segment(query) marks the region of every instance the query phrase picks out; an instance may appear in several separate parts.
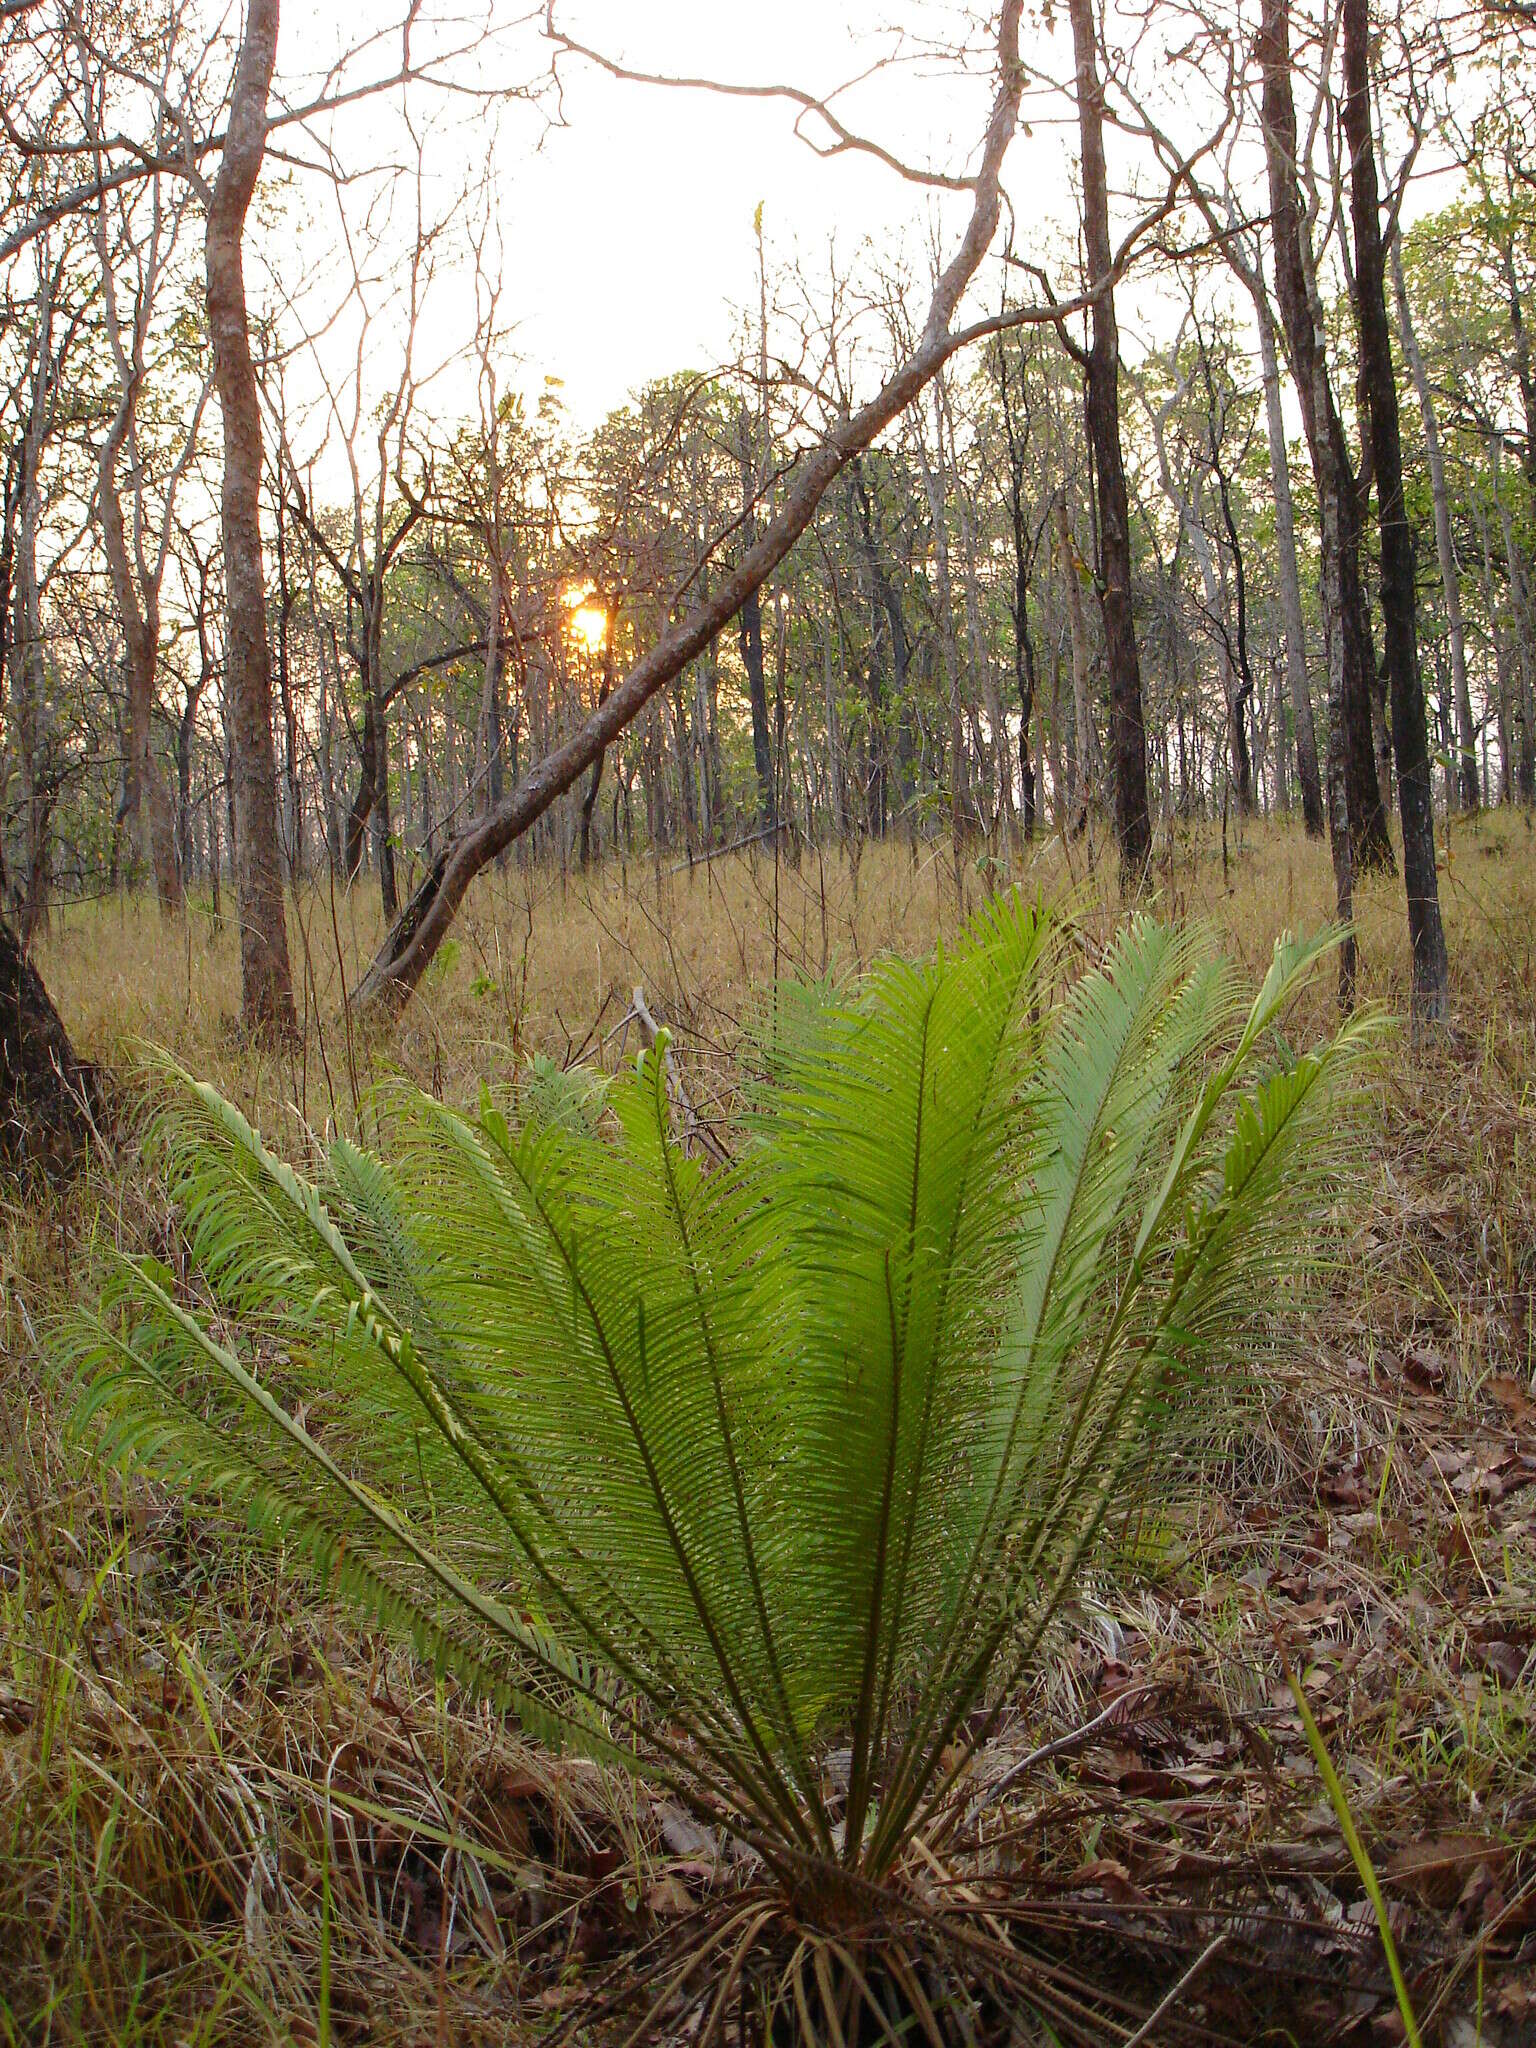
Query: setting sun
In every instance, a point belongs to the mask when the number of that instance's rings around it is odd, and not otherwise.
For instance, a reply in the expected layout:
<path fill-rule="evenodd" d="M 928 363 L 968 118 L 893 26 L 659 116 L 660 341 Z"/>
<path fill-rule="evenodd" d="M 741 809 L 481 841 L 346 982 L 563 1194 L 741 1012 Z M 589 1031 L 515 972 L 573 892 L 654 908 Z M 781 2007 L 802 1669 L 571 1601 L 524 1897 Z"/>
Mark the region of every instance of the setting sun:
<path fill-rule="evenodd" d="M 569 628 L 573 637 L 590 653 L 600 652 L 606 641 L 609 628 L 609 618 L 607 610 L 590 586 L 571 585 L 564 596 L 569 615 Z"/>
<path fill-rule="evenodd" d="M 597 603 L 583 603 L 571 615 L 571 629 L 574 636 L 590 653 L 600 652 L 605 642 L 608 628 L 607 612 Z"/>

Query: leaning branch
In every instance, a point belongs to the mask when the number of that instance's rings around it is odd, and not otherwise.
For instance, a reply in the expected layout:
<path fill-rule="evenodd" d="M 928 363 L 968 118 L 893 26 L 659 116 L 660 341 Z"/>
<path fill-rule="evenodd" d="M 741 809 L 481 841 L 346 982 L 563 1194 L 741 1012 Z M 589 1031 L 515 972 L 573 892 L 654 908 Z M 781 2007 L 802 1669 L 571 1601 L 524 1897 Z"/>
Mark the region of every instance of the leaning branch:
<path fill-rule="evenodd" d="M 536 764 L 500 802 L 448 839 L 379 949 L 356 993 L 360 1009 L 383 1018 L 403 1008 L 448 930 L 476 874 L 528 829 L 598 760 L 651 699 L 712 643 L 787 555 L 837 476 L 910 406 L 949 359 L 975 342 L 1024 327 L 1055 326 L 1115 287 L 1145 238 L 1171 212 L 1192 159 L 1180 160 L 1160 203 L 1127 233 L 1103 278 L 1076 299 L 1023 306 L 958 327 L 954 324 L 964 296 L 994 237 L 1001 212 L 1000 170 L 1018 121 L 1024 74 L 1017 55 L 1021 0 L 1006 0 L 999 29 L 998 86 L 975 178 L 971 216 L 958 249 L 938 280 L 920 338 L 876 396 L 857 413 L 843 415 L 793 469 L 779 512 L 709 595 L 673 624 L 573 734 Z"/>
<path fill-rule="evenodd" d="M 968 191 L 977 189 L 978 179 L 907 163 L 881 144 L 850 129 L 833 110 L 830 95 L 822 98 L 792 84 L 744 82 L 651 73 L 631 68 L 559 30 L 554 22 L 554 0 L 548 0 L 545 33 L 557 53 L 578 56 L 617 80 L 659 88 L 705 91 L 723 97 L 788 103 L 798 108 L 794 132 L 817 155 L 827 159 L 852 152 L 869 156 L 909 183 L 945 190 Z M 831 139 L 819 140 L 803 126 L 808 119 L 823 123 Z"/>
<path fill-rule="evenodd" d="M 1017 127 L 1023 82 L 1018 39 L 1022 0 L 1005 0 L 998 29 L 998 84 L 972 188 L 974 205 L 959 247 L 937 282 L 919 342 L 873 400 L 854 415 L 842 417 L 799 464 L 779 512 L 707 598 L 669 628 L 578 730 L 539 762 L 497 806 L 450 838 L 381 946 L 357 993 L 361 1009 L 386 1016 L 404 1005 L 432 958 L 475 877 L 485 865 L 531 826 L 595 762 L 656 694 L 711 644 L 784 558 L 814 516 L 821 499 L 838 474 L 910 405 L 949 357 L 973 335 L 951 331 L 962 299 L 995 234 L 1001 210 L 1000 179 L 1003 161 Z M 1058 316 L 1022 308 L 1018 323 Z"/>

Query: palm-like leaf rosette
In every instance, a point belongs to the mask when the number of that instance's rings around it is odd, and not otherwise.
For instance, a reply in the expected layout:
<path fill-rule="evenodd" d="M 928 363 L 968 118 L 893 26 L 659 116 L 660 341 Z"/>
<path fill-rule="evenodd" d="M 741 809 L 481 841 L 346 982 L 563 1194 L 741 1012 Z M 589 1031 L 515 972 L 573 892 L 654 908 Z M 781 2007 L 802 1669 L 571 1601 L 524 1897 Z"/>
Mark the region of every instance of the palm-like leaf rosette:
<path fill-rule="evenodd" d="M 1134 920 L 1098 966 L 1068 984 L 1064 922 L 1001 900 L 928 968 L 886 963 L 853 991 L 778 990 L 732 1165 L 707 1171 L 673 1135 L 661 1048 L 611 1083 L 544 1076 L 525 1115 L 462 1114 L 420 1095 L 394 1104 L 381 1156 L 334 1142 L 313 1182 L 280 1161 L 215 1090 L 169 1072 L 154 1119 L 186 1237 L 184 1278 L 147 1259 L 119 1261 L 100 1302 L 67 1333 L 111 1453 L 246 1505 L 255 1521 L 545 1738 L 642 1771 L 757 1850 L 795 1891 L 882 1878 L 981 1736 L 1176 1402 L 1242 1366 L 1277 1277 L 1296 1272 L 1340 1145 L 1337 1080 L 1369 1035 L 1354 1022 L 1318 1053 L 1289 1057 L 1275 1027 L 1328 942 L 1282 943 L 1251 1005 L 1200 939 Z"/>

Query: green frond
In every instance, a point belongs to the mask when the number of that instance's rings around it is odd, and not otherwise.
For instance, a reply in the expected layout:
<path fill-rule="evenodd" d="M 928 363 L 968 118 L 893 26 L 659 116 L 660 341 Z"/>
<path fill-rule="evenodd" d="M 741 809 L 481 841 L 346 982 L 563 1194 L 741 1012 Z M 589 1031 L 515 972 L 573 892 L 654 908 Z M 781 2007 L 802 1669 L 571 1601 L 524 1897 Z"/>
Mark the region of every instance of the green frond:
<path fill-rule="evenodd" d="M 382 1107 L 378 1152 L 340 1141 L 315 1154 L 310 1178 L 274 1155 L 233 1105 L 165 1062 L 153 1074 L 152 1149 L 178 1206 L 186 1272 L 122 1261 L 58 1340 L 104 1452 L 227 1500 L 432 1659 L 545 1736 L 645 1770 L 785 1864 L 835 1856 L 877 1878 L 1044 1630 L 1110 1508 L 1144 1468 L 1168 1414 L 1252 1365 L 1257 1310 L 1300 1265 L 1345 1144 L 1340 1089 L 1374 1036 L 1368 1020 L 1302 1057 L 1270 1058 L 1284 1012 L 1333 940 L 1282 944 L 1251 1002 L 1202 937 L 1134 919 L 1097 969 L 1068 983 L 1061 926 L 1038 905 L 997 898 L 956 947 L 925 966 L 884 960 L 859 985 L 781 984 L 758 1031 L 734 1165 L 707 1171 L 672 1130 L 663 1042 L 613 1080 L 540 1067 L 470 1116 L 404 1090 Z M 826 1750 L 852 1754 L 843 1810 L 826 1793 Z"/>

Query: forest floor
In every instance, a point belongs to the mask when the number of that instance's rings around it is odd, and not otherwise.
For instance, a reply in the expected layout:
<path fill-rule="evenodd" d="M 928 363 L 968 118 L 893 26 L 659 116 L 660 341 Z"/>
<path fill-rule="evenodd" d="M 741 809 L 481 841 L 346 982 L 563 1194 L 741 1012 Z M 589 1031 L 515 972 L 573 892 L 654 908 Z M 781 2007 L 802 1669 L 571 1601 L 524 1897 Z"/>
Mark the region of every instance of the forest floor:
<path fill-rule="evenodd" d="M 975 1777 L 979 1794 L 1046 1744 L 1052 1751 L 973 1804 L 970 1837 L 933 1844 L 924 1869 L 934 1898 L 964 1886 L 1070 1999 L 1079 1983 L 1126 2002 L 1119 2042 L 1402 2040 L 1379 1934 L 1284 1675 L 1302 1684 L 1381 1882 L 1424 2040 L 1502 2048 L 1536 2040 L 1536 852 L 1529 821 L 1509 815 L 1453 823 L 1441 870 L 1454 985 L 1454 1026 L 1427 1049 L 1398 1036 L 1378 1071 L 1368 1155 L 1318 1300 L 1274 1305 L 1274 1364 L 1261 1407 L 1233 1420 L 1213 1401 L 1155 1501 L 1130 1504 Z M 63 1194 L 5 1199 L 0 1227 L 0 2037 L 17 2041 L 529 2041 L 560 2030 L 595 1983 L 631 1981 L 699 1936 L 734 1877 L 682 1812 L 578 1762 L 551 1759 L 223 1523 L 94 1466 L 37 1341 L 57 1305 L 91 1283 L 94 1241 L 143 1242 L 165 1209 L 127 1140 Z M 308 1030 L 293 1062 L 257 1064 L 238 1041 L 236 939 L 201 906 L 179 927 L 121 900 L 68 909 L 41 950 L 42 971 L 82 1050 L 124 1070 L 149 1038 L 228 1089 L 283 1144 L 311 1125 L 367 1123 L 367 1086 L 392 1069 L 456 1098 L 530 1053 L 613 1062 L 634 1049 L 633 988 L 675 1030 L 700 1114 L 728 1117 L 740 1022 L 775 972 L 856 968 L 887 947 L 923 953 L 958 917 L 949 852 L 884 846 L 847 858 L 736 856 L 688 871 L 608 862 L 590 877 L 489 877 L 396 1034 L 375 1044 L 352 1027 L 345 998 L 377 932 L 374 890 L 306 892 L 292 918 Z M 1169 844 L 1153 883 L 1163 913 L 1204 917 L 1256 978 L 1280 928 L 1323 923 L 1331 889 L 1326 851 L 1277 826 L 1222 837 L 1211 826 Z M 1405 1006 L 1407 950 L 1399 883 L 1362 891 L 1363 990 L 1376 1003 Z M 1113 924 L 1107 858 L 1050 844 L 1026 879 L 1054 895 L 1076 884 L 1087 923 Z M 1329 988 L 1297 1029 L 1328 1026 Z"/>

